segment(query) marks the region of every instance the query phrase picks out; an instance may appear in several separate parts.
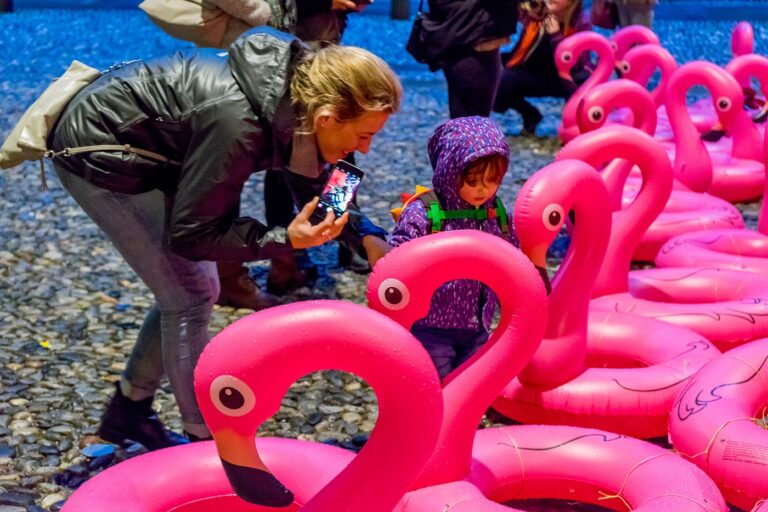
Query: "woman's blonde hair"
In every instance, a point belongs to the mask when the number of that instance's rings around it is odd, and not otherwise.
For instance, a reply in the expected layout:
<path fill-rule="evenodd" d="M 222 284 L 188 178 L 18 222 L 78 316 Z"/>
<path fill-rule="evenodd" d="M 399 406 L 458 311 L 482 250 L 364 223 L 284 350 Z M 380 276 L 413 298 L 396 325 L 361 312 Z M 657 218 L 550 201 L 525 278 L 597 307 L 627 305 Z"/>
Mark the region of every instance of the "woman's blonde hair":
<path fill-rule="evenodd" d="M 299 131 L 309 133 L 313 132 L 316 119 L 321 115 L 331 115 L 341 122 L 352 120 L 367 112 L 380 112 L 395 113 L 399 108 L 402 96 L 402 87 L 397 76 L 387 63 L 369 51 L 355 47 L 334 45 L 310 53 L 296 65 L 290 86 L 292 102 L 300 123 Z"/>

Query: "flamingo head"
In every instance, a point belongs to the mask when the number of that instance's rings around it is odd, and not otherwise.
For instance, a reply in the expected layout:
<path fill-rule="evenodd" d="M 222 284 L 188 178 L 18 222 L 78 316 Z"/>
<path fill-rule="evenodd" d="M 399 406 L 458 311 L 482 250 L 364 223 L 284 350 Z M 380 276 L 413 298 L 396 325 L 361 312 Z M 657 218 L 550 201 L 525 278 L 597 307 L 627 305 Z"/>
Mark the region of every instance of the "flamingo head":
<path fill-rule="evenodd" d="M 730 131 L 743 111 L 744 99 L 742 89 L 738 82 L 732 75 L 716 65 L 708 62 L 697 61 L 686 64 L 682 68 L 688 66 L 694 67 L 698 72 L 700 77 L 711 93 L 714 107 L 718 120 L 717 124 L 707 133 L 707 140 L 717 140 Z"/>
<path fill-rule="evenodd" d="M 630 25 L 615 32 L 610 38 L 610 42 L 613 49 L 617 63 L 618 70 L 618 63 L 622 61 L 626 53 L 635 46 L 650 44 L 648 45 L 661 45 L 657 35 L 647 27 L 639 25 Z"/>
<path fill-rule="evenodd" d="M 731 35 L 731 46 L 732 52 L 735 57 L 750 54 L 754 52 L 754 33 L 752 25 L 748 22 L 742 21 L 735 26 Z"/>
<path fill-rule="evenodd" d="M 623 79 L 619 79 L 596 86 L 588 91 L 580 101 L 577 107 L 577 122 L 581 133 L 593 131 L 604 126 L 608 116 L 613 110 L 624 107 L 631 107 L 637 118 L 649 111 L 653 113 L 655 109 L 652 98 L 646 89 L 633 81 Z"/>
<path fill-rule="evenodd" d="M 369 307 L 384 314 L 406 328 L 410 328 L 414 322 L 428 313 L 433 293 L 446 282 L 461 279 L 470 279 L 482 282 L 490 287 L 501 297 L 506 291 L 498 284 L 513 273 L 522 274 L 529 271 L 521 268 L 531 264 L 507 241 L 497 236 L 476 230 L 452 230 L 414 239 L 397 247 L 377 262 L 368 280 L 367 297 Z"/>
<path fill-rule="evenodd" d="M 607 192 L 600 176 L 592 166 L 580 161 L 567 159 L 552 163 L 536 172 L 525 182 L 517 197 L 514 214 L 514 224 L 520 240 L 522 250 L 538 268 L 546 268 L 546 252 L 565 222 L 576 201 L 576 194 L 571 191 L 580 189 L 579 184 L 589 182 L 599 193 L 591 200 L 607 203 Z"/>
<path fill-rule="evenodd" d="M 561 78 L 572 81 L 571 71 L 578 61 L 582 53 L 590 51 L 600 52 L 600 50 L 607 51 L 612 54 L 610 44 L 606 38 L 594 32 L 588 31 L 577 33 L 567 37 L 560 42 L 555 50 L 555 65 Z"/>

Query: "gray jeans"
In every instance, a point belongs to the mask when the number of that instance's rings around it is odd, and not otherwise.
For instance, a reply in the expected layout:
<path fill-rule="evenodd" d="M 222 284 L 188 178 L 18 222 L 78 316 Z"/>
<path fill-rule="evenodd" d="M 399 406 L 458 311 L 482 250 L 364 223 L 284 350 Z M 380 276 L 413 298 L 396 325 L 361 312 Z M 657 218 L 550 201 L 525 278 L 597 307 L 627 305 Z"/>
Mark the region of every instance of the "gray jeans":
<path fill-rule="evenodd" d="M 167 373 L 186 429 L 199 433 L 204 423 L 195 398 L 193 382 L 193 371 L 200 354 L 209 340 L 208 328 L 213 305 L 219 294 L 219 285 L 215 262 L 191 261 L 173 253 L 164 241 L 166 221 L 166 197 L 160 190 L 134 195 L 116 193 L 99 187 L 71 173 L 57 168 L 56 171 L 63 186 L 86 213 L 107 236 L 125 260 L 154 295 L 155 303 L 147 313 L 122 378 L 129 383 L 132 391 L 129 396 L 134 399 L 153 395 L 158 387 L 163 374 Z"/>

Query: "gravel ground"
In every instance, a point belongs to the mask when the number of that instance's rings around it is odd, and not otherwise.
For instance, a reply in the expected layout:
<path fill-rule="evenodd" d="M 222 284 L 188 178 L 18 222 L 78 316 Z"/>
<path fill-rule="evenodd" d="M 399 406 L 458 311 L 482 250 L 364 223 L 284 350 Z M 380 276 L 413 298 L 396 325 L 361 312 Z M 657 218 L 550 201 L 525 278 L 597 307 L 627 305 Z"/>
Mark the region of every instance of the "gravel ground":
<path fill-rule="evenodd" d="M 0 512 L 56 511 L 74 488 L 100 469 L 142 450 L 136 445 L 100 457 L 86 456 L 81 449 L 94 431 L 103 406 L 121 370 L 151 298 L 147 290 L 49 172 L 49 191 L 40 191 L 37 165 L 33 163 L 0 176 L 0 326 Z M 118 61 L 162 55 L 192 46 L 171 39 L 149 23 L 139 11 L 25 10 L 0 16 L 0 136 L 3 140 L 29 103 L 75 58 L 102 69 Z M 360 191 L 360 204 L 373 219 L 387 228 L 393 227 L 388 210 L 399 202 L 399 193 L 430 182 L 431 172 L 424 147 L 432 129 L 447 116 L 446 93 L 443 78 L 414 63 L 402 48 L 411 24 L 374 16 L 354 17 L 344 42 L 366 47 L 386 58 L 402 77 L 406 93 L 402 112 L 393 117 L 368 154 L 358 159 L 368 175 Z M 312 374 L 298 381 L 285 398 L 280 412 L 260 429 L 265 434 L 318 440 L 358 449 L 374 426 L 378 411 L 374 394 L 353 375 L 333 371 Z M 561 101 L 543 100 L 537 102 L 545 114 L 538 138 L 518 138 L 519 118 L 513 114 L 496 117 L 508 134 L 514 160 L 500 193 L 509 206 L 529 174 L 550 162 L 559 145 L 554 137 Z M 662 41 L 681 62 L 703 58 L 723 64 L 727 59 L 731 22 L 699 23 L 666 21 L 656 24 Z M 364 302 L 365 277 L 339 270 L 333 246 L 311 251 L 321 270 L 315 290 L 299 290 L 291 300 L 323 297 Z M 243 212 L 263 219 L 261 180 L 257 175 L 246 189 Z M 607 510 L 593 506 L 541 500 L 514 505 L 532 511 L 567 510 Z M 169 391 L 162 389 L 155 406 L 170 427 L 179 429 L 179 418 Z M 211 329 L 217 331 L 249 311 L 217 307 Z M 768 24 L 755 25 L 759 51 L 765 52 Z M 750 224 L 754 224 L 758 205 L 742 206 Z M 257 263 L 251 268 L 259 280 L 265 280 L 266 265 Z"/>

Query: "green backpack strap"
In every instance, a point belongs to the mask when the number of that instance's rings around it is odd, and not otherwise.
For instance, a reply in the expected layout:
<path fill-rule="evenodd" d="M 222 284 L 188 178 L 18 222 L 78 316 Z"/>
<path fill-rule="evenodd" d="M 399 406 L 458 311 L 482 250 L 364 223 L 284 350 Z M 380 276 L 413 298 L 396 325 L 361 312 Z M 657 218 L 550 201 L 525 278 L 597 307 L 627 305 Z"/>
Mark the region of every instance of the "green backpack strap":
<path fill-rule="evenodd" d="M 441 231 L 442 223 L 445 220 L 469 219 L 482 221 L 495 218 L 499 225 L 504 236 L 510 236 L 509 223 L 506 209 L 501 199 L 496 197 L 496 208 L 480 209 L 444 210 L 441 205 L 434 191 L 430 190 L 418 196 L 418 199 L 423 202 L 427 211 L 427 218 L 430 223 L 430 234 Z"/>

